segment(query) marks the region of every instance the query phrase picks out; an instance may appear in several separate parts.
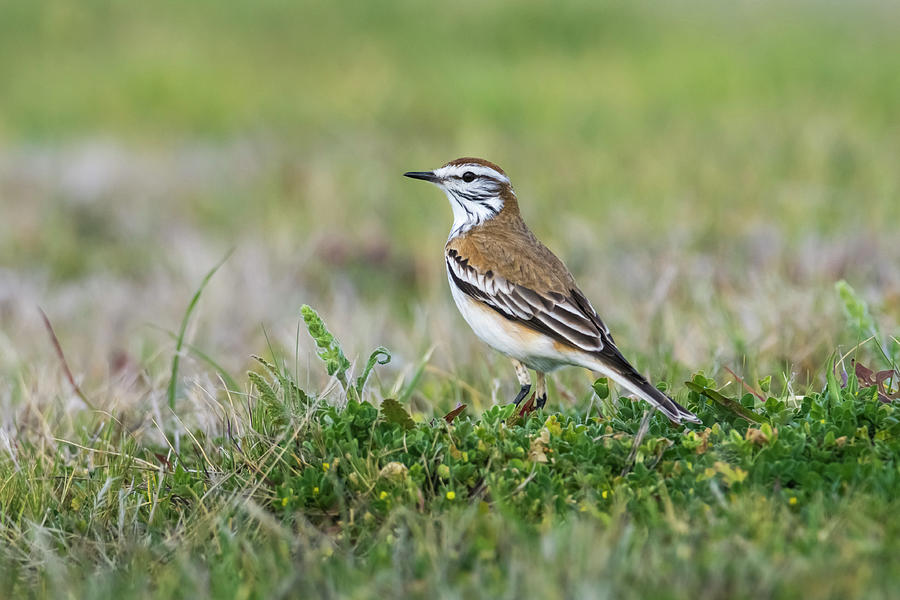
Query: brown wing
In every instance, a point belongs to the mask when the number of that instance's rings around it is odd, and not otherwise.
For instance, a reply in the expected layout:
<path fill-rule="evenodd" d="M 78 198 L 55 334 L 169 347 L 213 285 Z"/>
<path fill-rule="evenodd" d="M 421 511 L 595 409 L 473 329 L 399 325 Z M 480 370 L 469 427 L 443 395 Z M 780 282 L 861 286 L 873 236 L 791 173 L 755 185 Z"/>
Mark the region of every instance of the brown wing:
<path fill-rule="evenodd" d="M 608 330 L 563 266 L 564 276 L 552 273 L 546 277 L 558 285 L 549 288 L 544 286 L 540 289 L 514 282 L 490 269 L 479 268 L 476 262 L 463 255 L 465 244 L 447 248 L 446 259 L 448 271 L 453 281 L 464 293 L 488 306 L 508 319 L 517 321 L 566 345 L 591 353 L 601 352 L 607 346 L 614 347 Z M 530 262 L 528 256 L 519 256 L 516 268 L 521 272 L 530 273 L 535 265 L 521 264 Z M 494 262 L 495 269 L 510 272 L 504 265 Z M 560 283 L 569 283 L 568 289 L 561 288 Z"/>

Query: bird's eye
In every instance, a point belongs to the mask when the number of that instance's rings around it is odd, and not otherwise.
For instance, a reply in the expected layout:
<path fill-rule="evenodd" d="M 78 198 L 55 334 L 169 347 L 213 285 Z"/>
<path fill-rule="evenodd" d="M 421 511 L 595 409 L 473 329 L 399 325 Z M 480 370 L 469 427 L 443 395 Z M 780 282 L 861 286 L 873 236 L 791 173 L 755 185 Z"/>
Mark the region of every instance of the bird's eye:
<path fill-rule="evenodd" d="M 468 183 L 474 181 L 475 177 L 476 177 L 474 173 L 470 171 L 466 171 L 462 176 L 463 181 Z"/>

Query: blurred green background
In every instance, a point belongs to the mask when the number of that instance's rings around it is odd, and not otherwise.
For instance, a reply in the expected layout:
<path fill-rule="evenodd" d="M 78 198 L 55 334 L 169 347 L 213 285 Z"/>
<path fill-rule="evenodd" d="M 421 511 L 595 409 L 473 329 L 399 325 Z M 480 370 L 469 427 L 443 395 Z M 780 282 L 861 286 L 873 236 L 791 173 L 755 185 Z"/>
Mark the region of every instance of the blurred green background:
<path fill-rule="evenodd" d="M 451 597 L 475 593 L 608 597 L 654 589 L 673 597 L 889 597 L 894 588 L 897 502 L 887 488 L 897 475 L 873 425 L 836 438 L 834 432 L 873 422 L 834 408 L 835 429 L 779 421 L 783 439 L 803 425 L 808 446 L 788 456 L 747 433 L 691 432 L 678 456 L 695 447 L 699 459 L 658 462 L 670 442 L 660 438 L 633 449 L 636 469 L 608 491 L 592 473 L 567 466 L 551 475 L 595 498 L 560 514 L 534 504 L 526 519 L 474 489 L 434 511 L 379 495 L 384 519 L 365 511 L 401 442 L 320 463 L 308 450 L 324 429 L 284 431 L 251 425 L 273 417 L 245 374 L 255 353 L 282 363 L 302 390 L 340 405 L 342 392 L 318 361 L 298 314 L 303 303 L 315 306 L 358 369 L 375 346 L 390 348 L 392 361 L 374 368 L 365 399 L 398 398 L 418 421 L 441 416 L 462 401 L 470 434 L 484 408 L 511 400 L 519 387 L 508 361 L 482 345 L 460 318 L 448 292 L 441 251 L 452 222 L 446 199 L 434 188 L 402 177 L 403 171 L 431 169 L 459 156 L 480 156 L 500 164 L 512 178 L 527 223 L 567 263 L 630 361 L 688 405 L 684 382 L 702 369 L 729 398 L 742 394 L 738 377 L 790 405 L 809 390 L 821 390 L 833 356 L 856 357 L 874 369 L 887 368 L 864 328 L 848 323 L 834 285 L 843 278 L 867 301 L 888 353 L 899 353 L 900 263 L 900 3 L 887 1 L 631 2 L 212 1 L 0 0 L 0 590 L 17 588 L 36 597 L 240 596 L 287 595 L 318 586 L 322 598 L 340 594 Z M 283 483 L 311 473 L 336 483 L 357 461 L 370 494 L 339 510 L 287 513 Z M 591 374 L 567 368 L 551 381 L 547 414 L 598 415 Z M 231 250 L 190 317 L 170 410 L 167 395 L 179 324 L 204 275 Z M 850 455 L 883 467 L 883 479 L 846 488 L 853 465 Z M 38 311 L 40 305 L 51 320 L 83 398 L 72 390 Z M 517 462 L 493 467 L 518 488 L 544 485 Z M 709 488 L 666 487 L 683 467 Z M 577 432 L 604 431 L 592 441 L 629 434 L 608 420 Z M 543 454 L 541 438 L 520 437 L 519 455 Z M 748 475 L 740 461 L 755 461 L 746 489 L 726 487 Z M 795 490 L 798 462 L 817 460 Z"/>
<path fill-rule="evenodd" d="M 315 304 L 354 354 L 380 343 L 395 349 L 397 376 L 436 342 L 433 379 L 454 372 L 487 394 L 512 390 L 507 364 L 483 351 L 453 311 L 442 270 L 441 249 L 451 222 L 446 202 L 436 190 L 402 179 L 405 170 L 432 168 L 464 154 L 497 161 L 511 176 L 530 226 L 567 262 L 626 350 L 648 373 L 674 379 L 700 367 L 714 374 L 722 364 L 754 374 L 779 374 L 799 384 L 818 382 L 827 355 L 859 341 L 846 331 L 832 284 L 843 277 L 860 290 L 889 332 L 900 317 L 900 168 L 900 11 L 895 3 L 741 3 L 461 2 L 98 2 L 6 0 L 0 9 L 0 311 L 3 324 L 0 364 L 7 373 L 52 358 L 32 308 L 43 304 L 70 348 L 75 369 L 100 387 L 123 355 L 144 365 L 158 363 L 171 341 L 146 325 L 174 329 L 202 274 L 230 248 L 237 249 L 206 295 L 192 338 L 233 370 L 265 346 L 261 323 L 284 348 L 293 348 L 299 304 Z M 425 379 L 424 400 L 437 400 Z"/>

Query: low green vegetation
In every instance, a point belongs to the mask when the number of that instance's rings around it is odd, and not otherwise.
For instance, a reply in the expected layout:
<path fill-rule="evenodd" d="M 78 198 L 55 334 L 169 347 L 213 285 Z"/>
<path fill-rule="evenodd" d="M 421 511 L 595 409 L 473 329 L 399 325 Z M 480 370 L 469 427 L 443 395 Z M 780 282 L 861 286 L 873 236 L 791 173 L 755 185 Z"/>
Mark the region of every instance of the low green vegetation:
<path fill-rule="evenodd" d="M 461 405 L 442 418 L 422 419 L 391 398 L 376 406 L 360 397 L 373 366 L 391 360 L 385 348 L 376 350 L 355 382 L 347 377 L 353 366 L 314 310 L 304 306 L 303 318 L 330 375 L 343 388 L 345 401 L 337 403 L 303 390 L 284 367 L 258 356 L 248 395 L 226 389 L 218 435 L 211 438 L 199 431 L 155 445 L 135 442 L 126 424 L 109 415 L 95 416 L 76 439 L 59 440 L 51 447 L 23 442 L 0 465 L 0 496 L 4 525 L 0 566 L 11 596 L 144 597 L 266 597 L 307 594 L 323 597 L 454 596 L 512 597 L 538 591 L 542 597 L 890 597 L 899 582 L 900 410 L 892 400 L 900 397 L 896 370 L 874 372 L 858 364 L 852 372 L 829 376 L 825 390 L 801 396 L 769 397 L 765 380 L 739 398 L 728 398 L 703 374 L 694 375 L 684 402 L 704 423 L 681 430 L 637 403 L 612 395 L 606 379 L 595 382 L 596 405 L 558 413 L 499 405 L 473 416 Z M 848 286 L 841 292 L 859 302 Z"/>
<path fill-rule="evenodd" d="M 604 2 L 351 0 L 239 1 L 5 0 L 0 3 L 0 598 L 649 598 L 893 598 L 900 587 L 897 412 L 900 304 L 899 5 L 882 2 Z M 485 348 L 465 325 L 449 296 L 441 251 L 452 218 L 444 198 L 401 177 L 465 154 L 489 158 L 511 174 L 528 225 L 569 266 L 630 361 L 704 421 L 680 430 L 579 368 L 554 372 L 546 410 L 521 414 L 508 404 L 518 388 L 507 359 Z"/>

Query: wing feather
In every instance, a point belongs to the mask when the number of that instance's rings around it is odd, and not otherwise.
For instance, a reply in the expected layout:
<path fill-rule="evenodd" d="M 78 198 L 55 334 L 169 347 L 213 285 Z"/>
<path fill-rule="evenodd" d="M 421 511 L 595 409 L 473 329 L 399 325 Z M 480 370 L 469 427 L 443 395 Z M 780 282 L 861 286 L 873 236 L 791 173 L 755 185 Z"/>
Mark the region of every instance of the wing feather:
<path fill-rule="evenodd" d="M 577 287 L 569 291 L 568 295 L 555 291 L 540 292 L 511 282 L 497 275 L 482 273 L 454 250 L 447 253 L 447 267 L 453 281 L 464 293 L 485 304 L 508 319 L 519 322 L 560 342 L 587 352 L 600 352 L 612 341 L 605 325 Z"/>

